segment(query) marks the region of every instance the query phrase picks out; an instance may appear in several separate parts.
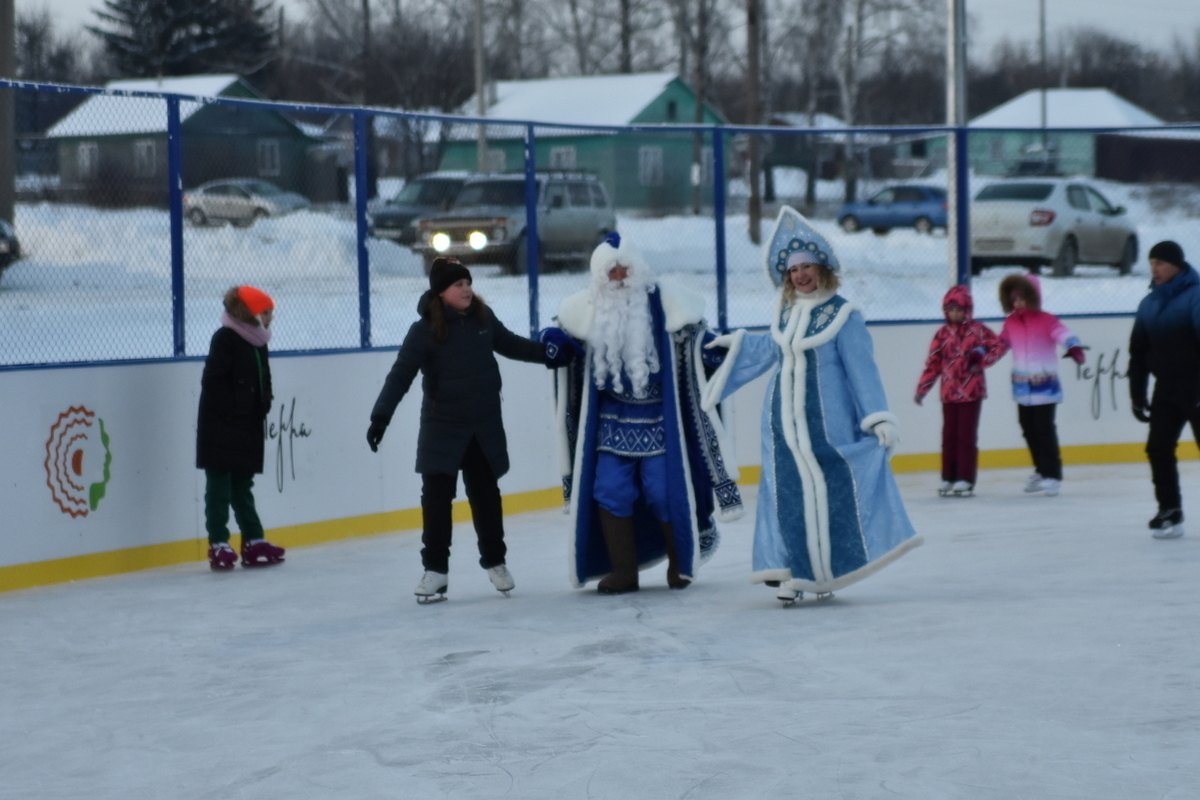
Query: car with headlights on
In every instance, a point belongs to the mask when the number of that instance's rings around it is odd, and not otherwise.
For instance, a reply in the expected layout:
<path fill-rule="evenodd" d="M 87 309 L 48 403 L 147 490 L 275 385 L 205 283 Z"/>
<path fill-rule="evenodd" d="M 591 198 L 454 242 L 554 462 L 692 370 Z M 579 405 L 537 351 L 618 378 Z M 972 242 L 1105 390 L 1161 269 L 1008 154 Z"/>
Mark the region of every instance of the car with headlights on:
<path fill-rule="evenodd" d="M 416 219 L 417 240 L 412 249 L 423 257 L 426 272 L 437 256 L 453 257 L 465 264 L 498 264 L 506 274 L 524 274 L 527 270 L 529 253 L 525 174 L 481 174 L 466 180 L 448 212 Z M 537 174 L 535 182 L 539 269 L 586 268 L 592 251 L 606 234 L 616 229 L 615 213 L 604 185 L 595 175 L 579 172 L 548 172 Z"/>
<path fill-rule="evenodd" d="M 379 238 L 387 238 L 404 245 L 411 245 L 416 242 L 417 230 L 413 223 L 420 216 L 434 214 L 448 210 L 468 177 L 467 173 L 447 173 L 424 174 L 408 181 L 398 194 L 383 205 L 368 213 L 369 235 Z"/>
<path fill-rule="evenodd" d="M 971 271 L 978 275 L 985 267 L 997 265 L 1020 265 L 1038 273 L 1043 266 L 1050 266 L 1055 277 L 1073 275 L 1077 264 L 1100 264 L 1114 266 L 1122 276 L 1129 273 L 1138 258 L 1138 240 L 1135 226 L 1123 206 L 1114 205 L 1095 187 L 1079 179 L 1031 178 L 998 181 L 981 188 L 970 207 Z"/>
<path fill-rule="evenodd" d="M 947 224 L 947 193 L 943 188 L 923 185 L 898 185 L 882 189 L 868 200 L 843 204 L 838 215 L 838 223 L 847 233 L 854 233 L 869 227 L 878 235 L 886 234 L 891 228 L 910 227 L 923 234 L 931 234 L 935 228 L 945 229 Z"/>
<path fill-rule="evenodd" d="M 236 227 L 248 227 L 262 217 L 279 216 L 306 208 L 311 204 L 306 198 L 296 193 L 285 191 L 271 183 L 260 179 L 242 178 L 233 178 L 207 182 L 193 189 L 186 190 L 183 197 L 184 216 L 196 226 L 203 226 L 215 223 L 228 222 Z"/>
<path fill-rule="evenodd" d="M 20 258 L 21 252 L 20 245 L 13 227 L 5 219 L 0 219 L 0 275 L 12 263 Z"/>

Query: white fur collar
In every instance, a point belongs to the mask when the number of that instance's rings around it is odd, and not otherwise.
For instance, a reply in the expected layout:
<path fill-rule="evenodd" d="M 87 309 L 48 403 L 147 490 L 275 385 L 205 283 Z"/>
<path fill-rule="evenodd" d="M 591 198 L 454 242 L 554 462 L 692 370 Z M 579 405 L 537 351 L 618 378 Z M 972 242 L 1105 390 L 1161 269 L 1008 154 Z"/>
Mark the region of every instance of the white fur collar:
<path fill-rule="evenodd" d="M 664 312 L 667 331 L 673 333 L 690 324 L 697 324 L 703 320 L 705 302 L 703 297 L 691 290 L 668 279 L 659 278 L 657 285 Z M 565 299 L 560 306 L 557 317 L 558 324 L 575 339 L 586 340 L 593 324 L 595 309 L 590 290 L 583 290 Z"/>
<path fill-rule="evenodd" d="M 851 303 L 846 302 L 841 305 L 832 321 L 825 327 L 810 337 L 806 335 L 813 311 L 833 298 L 837 292 L 830 290 L 818 290 L 808 295 L 797 295 L 791 305 L 791 311 L 784 327 L 780 327 L 782 315 L 784 309 L 782 292 L 778 295 L 774 307 L 774 314 L 771 325 L 771 336 L 782 347 L 790 347 L 796 351 L 812 349 L 833 340 L 855 308 Z"/>

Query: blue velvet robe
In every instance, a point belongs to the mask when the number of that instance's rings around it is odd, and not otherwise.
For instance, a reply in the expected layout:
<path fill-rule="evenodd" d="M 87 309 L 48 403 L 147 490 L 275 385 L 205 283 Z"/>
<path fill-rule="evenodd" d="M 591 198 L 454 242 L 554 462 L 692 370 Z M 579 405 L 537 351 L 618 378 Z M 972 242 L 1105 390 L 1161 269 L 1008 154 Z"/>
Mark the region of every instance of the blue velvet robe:
<path fill-rule="evenodd" d="M 800 591 L 830 592 L 860 580 L 921 542 L 908 518 L 888 463 L 888 453 L 870 429 L 882 420 L 894 423 L 874 359 L 872 342 L 862 317 L 843 297 L 826 293 L 797 300 L 789 309 L 777 304 L 771 331 L 760 336 L 737 331 L 727 359 L 706 390 L 704 405 L 710 407 L 766 372 L 771 371 L 761 419 L 762 467 L 752 559 L 752 582 L 781 581 Z"/>

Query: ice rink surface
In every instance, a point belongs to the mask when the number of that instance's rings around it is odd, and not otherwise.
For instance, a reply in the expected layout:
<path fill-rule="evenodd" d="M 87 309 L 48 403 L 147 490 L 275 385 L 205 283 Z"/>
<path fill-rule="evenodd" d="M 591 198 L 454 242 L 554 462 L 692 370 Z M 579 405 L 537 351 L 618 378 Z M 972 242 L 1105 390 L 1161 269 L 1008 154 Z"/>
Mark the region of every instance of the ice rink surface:
<path fill-rule="evenodd" d="M 782 608 L 768 588 L 748 584 L 752 516 L 724 527 L 721 549 L 685 592 L 667 591 L 663 566 L 642 573 L 642 592 L 613 599 L 567 585 L 565 517 L 550 511 L 508 517 L 509 564 L 518 584 L 510 599 L 499 596 L 477 564 L 473 530 L 457 525 L 448 602 L 418 607 L 411 592 L 420 575 L 418 534 L 403 533 L 293 550 L 281 567 L 216 574 L 197 564 L 0 595 L 0 795 L 8 800 L 201 799 L 587 798 L 725 800 L 744 798 L 1039 800 L 1191 800 L 1200 794 L 1200 517 L 1182 540 L 1154 541 L 1145 529 L 1154 509 L 1147 466 L 1069 466 L 1060 497 L 1022 495 L 1023 470 L 984 471 L 974 499 L 938 499 L 932 473 L 899 476 L 908 509 L 926 544 L 831 600 Z M 1183 464 L 1184 494 L 1196 498 L 1200 464 Z"/>

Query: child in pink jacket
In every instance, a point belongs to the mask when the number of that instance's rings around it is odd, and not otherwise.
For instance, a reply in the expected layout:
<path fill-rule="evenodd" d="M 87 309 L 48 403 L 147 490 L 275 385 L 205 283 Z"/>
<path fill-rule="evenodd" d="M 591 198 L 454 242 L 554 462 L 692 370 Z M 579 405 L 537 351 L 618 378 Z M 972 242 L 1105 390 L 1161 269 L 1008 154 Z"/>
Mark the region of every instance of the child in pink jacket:
<path fill-rule="evenodd" d="M 978 452 L 977 439 L 981 405 L 987 393 L 984 369 L 1002 358 L 1007 349 L 1000 338 L 983 323 L 973 318 L 973 301 L 968 286 L 955 286 L 948 291 L 943 300 L 943 311 L 947 322 L 934 335 L 924 369 L 918 381 L 915 401 L 919 406 L 937 381 L 941 380 L 940 396 L 943 415 L 942 448 L 942 482 L 938 494 L 944 497 L 968 497 L 972 495 L 977 473 Z"/>
<path fill-rule="evenodd" d="M 1058 494 L 1062 477 L 1061 460 L 1055 422 L 1055 406 L 1063 400 L 1063 394 L 1057 371 L 1057 347 L 1062 346 L 1076 363 L 1082 365 L 1086 359 L 1080 342 L 1055 315 L 1041 310 L 1040 282 L 1035 275 L 1013 274 L 1004 278 L 999 287 L 1000 302 L 1007 315 L 1000 336 L 1005 345 L 1012 350 L 1014 363 L 1012 376 L 1013 396 L 1018 406 L 1019 422 L 1036 470 L 1026 481 L 1024 490 L 1031 493 L 1039 491 L 1050 497 Z"/>

